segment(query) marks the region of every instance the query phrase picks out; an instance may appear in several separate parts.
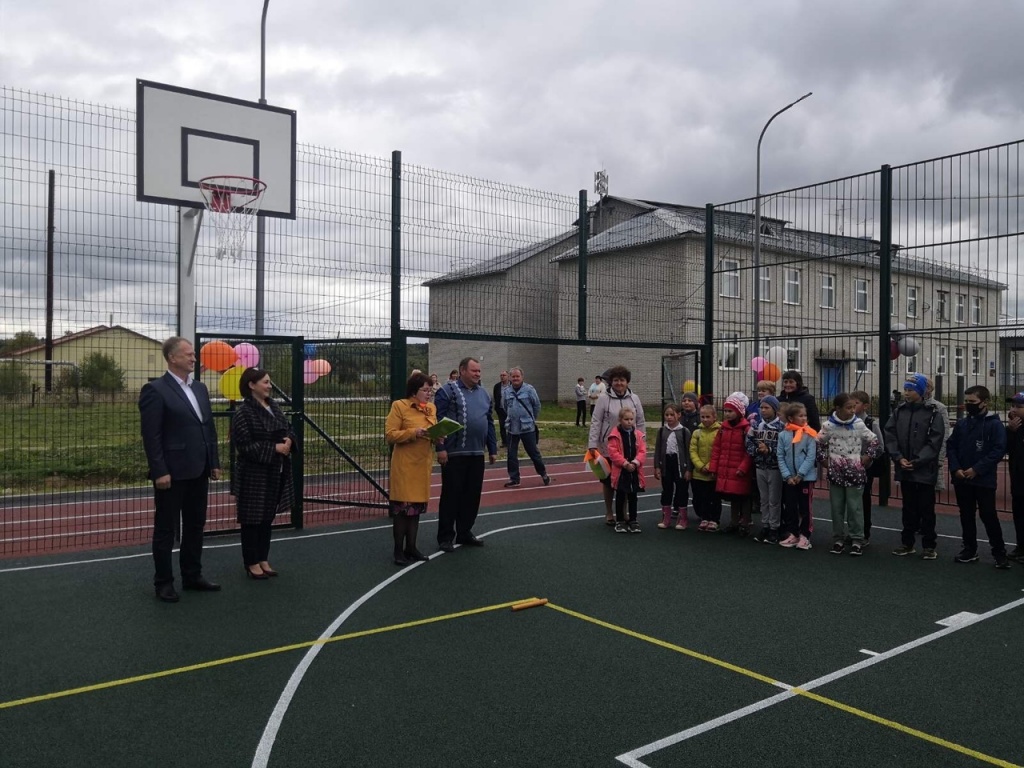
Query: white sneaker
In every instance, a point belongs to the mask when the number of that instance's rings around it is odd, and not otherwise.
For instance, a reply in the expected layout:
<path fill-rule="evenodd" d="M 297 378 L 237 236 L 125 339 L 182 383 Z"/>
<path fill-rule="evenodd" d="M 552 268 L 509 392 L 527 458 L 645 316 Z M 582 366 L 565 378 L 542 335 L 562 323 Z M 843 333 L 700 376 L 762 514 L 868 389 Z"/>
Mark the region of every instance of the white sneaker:
<path fill-rule="evenodd" d="M 796 548 L 803 550 L 808 550 L 812 549 L 812 545 L 809 539 L 802 535 L 800 536 L 796 544 Z"/>
<path fill-rule="evenodd" d="M 789 548 L 791 548 L 797 545 L 799 541 L 799 539 L 796 535 L 790 534 L 787 537 L 779 542 L 779 546 Z"/>

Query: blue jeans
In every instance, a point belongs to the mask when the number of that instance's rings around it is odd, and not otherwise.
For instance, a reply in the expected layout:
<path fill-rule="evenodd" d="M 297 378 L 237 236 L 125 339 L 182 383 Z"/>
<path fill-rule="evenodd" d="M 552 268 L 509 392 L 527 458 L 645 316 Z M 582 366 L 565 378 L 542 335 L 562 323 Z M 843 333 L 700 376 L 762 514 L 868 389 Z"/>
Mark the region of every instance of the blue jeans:
<path fill-rule="evenodd" d="M 520 476 L 518 450 L 521 441 L 527 454 L 532 461 L 537 474 L 542 477 L 546 476 L 546 469 L 537 444 L 536 433 L 532 431 L 524 434 L 509 434 L 507 467 L 510 480 L 514 482 L 520 482 Z"/>

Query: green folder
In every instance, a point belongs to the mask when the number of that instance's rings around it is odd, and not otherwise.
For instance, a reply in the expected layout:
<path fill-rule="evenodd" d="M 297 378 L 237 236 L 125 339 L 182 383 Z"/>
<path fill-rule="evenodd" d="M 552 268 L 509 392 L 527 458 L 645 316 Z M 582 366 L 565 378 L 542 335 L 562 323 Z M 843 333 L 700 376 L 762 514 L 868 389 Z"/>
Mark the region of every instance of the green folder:
<path fill-rule="evenodd" d="M 430 438 L 435 440 L 443 438 L 464 428 L 464 426 L 458 422 L 449 418 L 444 417 L 436 424 L 427 429 L 427 434 Z"/>

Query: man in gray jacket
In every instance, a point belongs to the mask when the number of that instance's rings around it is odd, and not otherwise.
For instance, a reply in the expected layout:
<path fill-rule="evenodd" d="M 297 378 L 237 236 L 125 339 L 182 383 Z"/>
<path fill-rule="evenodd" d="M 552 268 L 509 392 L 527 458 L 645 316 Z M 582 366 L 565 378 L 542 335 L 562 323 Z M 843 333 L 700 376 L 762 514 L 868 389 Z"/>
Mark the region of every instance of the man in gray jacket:
<path fill-rule="evenodd" d="M 538 445 L 538 430 L 537 421 L 541 408 L 541 402 L 534 387 L 524 382 L 524 376 L 521 368 L 515 367 L 509 371 L 510 383 L 502 392 L 502 408 L 507 415 L 505 423 L 509 437 L 507 467 L 510 480 L 505 483 L 505 487 L 520 486 L 520 479 L 518 449 L 521 441 L 536 471 L 546 486 L 550 481 Z"/>
<path fill-rule="evenodd" d="M 945 438 L 945 427 L 937 407 L 924 403 L 927 380 L 922 374 L 910 374 L 904 384 L 904 402 L 899 405 L 890 417 L 884 431 L 886 449 L 894 464 L 896 481 L 900 482 L 903 507 L 901 540 L 903 545 L 893 550 L 893 555 L 904 556 L 915 554 L 916 532 L 921 531 L 923 548 L 922 559 L 933 560 L 937 558 L 936 547 L 935 488 L 938 478 L 938 461 L 939 451 Z"/>

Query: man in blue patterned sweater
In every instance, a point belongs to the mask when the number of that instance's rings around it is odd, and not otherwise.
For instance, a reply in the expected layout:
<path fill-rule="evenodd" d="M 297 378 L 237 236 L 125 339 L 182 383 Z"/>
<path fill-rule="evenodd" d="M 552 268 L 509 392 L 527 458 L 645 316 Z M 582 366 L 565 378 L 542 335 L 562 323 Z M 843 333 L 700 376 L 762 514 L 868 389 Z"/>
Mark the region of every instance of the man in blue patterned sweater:
<path fill-rule="evenodd" d="M 494 465 L 497 455 L 497 445 L 493 420 L 491 397 L 481 385 L 482 367 L 476 358 L 468 357 L 459 362 L 459 379 L 448 382 L 436 392 L 434 401 L 439 419 L 446 417 L 459 422 L 465 428 L 448 436 L 438 448 L 437 457 L 442 469 L 442 486 L 439 504 L 438 544 L 441 551 L 452 552 L 456 545 L 481 546 L 485 543 L 471 532 L 478 514 L 485 470 L 484 449 L 488 454 L 490 463 Z"/>

